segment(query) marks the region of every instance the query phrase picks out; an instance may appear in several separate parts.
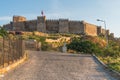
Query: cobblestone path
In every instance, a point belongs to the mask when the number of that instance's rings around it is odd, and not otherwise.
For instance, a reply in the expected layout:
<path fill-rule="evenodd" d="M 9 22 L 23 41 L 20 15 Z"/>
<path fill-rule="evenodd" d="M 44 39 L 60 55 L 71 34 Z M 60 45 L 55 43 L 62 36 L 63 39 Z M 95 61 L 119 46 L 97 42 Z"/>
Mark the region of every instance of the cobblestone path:
<path fill-rule="evenodd" d="M 6 74 L 2 80 L 116 80 L 108 75 L 100 66 L 90 55 L 76 54 L 69 54 L 54 52 L 43 52 L 31 51 L 30 54 L 29 60 L 16 68 L 16 69 L 11 71 L 7 74 Z"/>

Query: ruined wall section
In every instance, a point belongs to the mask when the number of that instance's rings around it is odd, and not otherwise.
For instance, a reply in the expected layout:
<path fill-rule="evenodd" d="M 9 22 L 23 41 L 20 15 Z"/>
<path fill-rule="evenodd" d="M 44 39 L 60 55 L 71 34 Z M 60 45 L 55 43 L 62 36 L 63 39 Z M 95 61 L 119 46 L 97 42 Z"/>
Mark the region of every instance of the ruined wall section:
<path fill-rule="evenodd" d="M 86 22 L 83 22 L 83 23 L 85 26 L 85 31 L 86 35 L 95 36 L 97 36 L 97 26 Z"/>
<path fill-rule="evenodd" d="M 72 33 L 79 34 L 80 33 L 84 33 L 84 26 L 82 22 L 78 21 L 69 21 L 69 32 Z"/>
<path fill-rule="evenodd" d="M 30 21 L 26 21 L 25 24 L 25 30 L 28 31 L 36 31 L 37 29 L 37 20 L 28 20 Z"/>
<path fill-rule="evenodd" d="M 68 19 L 59 19 L 59 33 L 69 33 L 69 24 Z"/>
<path fill-rule="evenodd" d="M 46 20 L 46 27 L 47 33 L 58 33 L 59 29 L 59 20 Z"/>
<path fill-rule="evenodd" d="M 42 32 L 46 32 L 46 21 L 45 16 L 40 16 L 38 17 L 37 18 L 37 31 Z"/>

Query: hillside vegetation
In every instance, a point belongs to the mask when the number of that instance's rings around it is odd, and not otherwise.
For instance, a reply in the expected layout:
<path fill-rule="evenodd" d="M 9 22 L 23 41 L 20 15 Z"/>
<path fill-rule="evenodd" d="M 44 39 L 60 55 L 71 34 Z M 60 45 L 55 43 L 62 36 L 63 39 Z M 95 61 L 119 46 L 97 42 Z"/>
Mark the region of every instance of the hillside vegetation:
<path fill-rule="evenodd" d="M 90 54 L 94 54 L 100 58 L 100 60 L 102 60 L 107 66 L 108 64 L 108 67 L 119 72 L 120 72 L 120 47 L 119 43 L 113 40 L 109 40 L 109 43 L 107 47 L 106 44 L 106 40 L 104 38 L 98 37 L 85 36 L 81 37 L 73 38 L 70 44 L 67 45 L 68 49 L 68 51 L 72 50 L 76 52 L 78 52 Z"/>
<path fill-rule="evenodd" d="M 41 46 L 42 44 L 41 48 L 42 50 L 53 51 L 61 51 L 61 47 L 62 47 L 64 43 L 70 43 L 71 37 L 79 37 L 79 35 L 71 34 L 58 33 L 56 34 L 48 34 L 40 32 L 36 32 L 38 31 L 34 32 L 24 32 L 23 36 L 22 34 L 23 38 L 23 39 L 27 40 L 28 39 L 33 39 L 37 41 L 37 42 L 41 42 Z"/>
<path fill-rule="evenodd" d="M 99 59 L 103 61 L 107 66 L 108 64 L 108 67 L 117 71 L 120 72 L 120 43 L 119 41 L 109 40 L 109 45 L 106 47 L 107 44 L 105 38 L 103 37 L 94 37 L 82 35 L 68 34 L 59 34 L 61 33 L 55 34 L 49 34 L 38 32 L 25 32 L 22 36 L 24 40 L 29 39 L 33 39 L 37 41 L 37 42 L 41 42 L 41 49 L 44 50 L 49 50 L 47 51 L 51 50 L 60 51 L 60 50 L 64 43 L 67 43 L 67 46 L 68 52 L 77 53 L 90 54 L 94 54 L 99 57 Z M 2 29 L 1 28 L 0 35 L 2 36 L 6 35 L 6 32 Z"/>

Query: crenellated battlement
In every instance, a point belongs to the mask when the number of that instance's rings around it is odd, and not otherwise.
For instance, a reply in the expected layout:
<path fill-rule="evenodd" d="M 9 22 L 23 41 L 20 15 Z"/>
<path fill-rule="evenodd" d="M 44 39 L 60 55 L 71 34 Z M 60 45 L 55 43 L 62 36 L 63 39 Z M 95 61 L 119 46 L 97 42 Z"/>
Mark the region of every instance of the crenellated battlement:
<path fill-rule="evenodd" d="M 59 21 L 69 21 L 69 19 L 59 19 Z"/>
<path fill-rule="evenodd" d="M 75 20 L 77 21 L 74 20 L 69 20 L 69 22 L 82 22 L 80 21 Z"/>
<path fill-rule="evenodd" d="M 107 33 L 109 36 L 110 32 L 111 31 L 107 30 L 103 29 L 103 28 L 87 22 L 83 20 L 82 21 L 72 20 L 61 18 L 63 19 L 59 18 L 61 19 L 47 19 L 46 21 L 46 16 L 37 16 L 37 19 L 31 20 L 26 20 L 26 18 L 22 16 L 13 16 L 13 21 L 9 23 L 11 24 L 9 24 L 3 25 L 4 28 L 8 30 L 27 31 L 38 31 L 42 32 L 55 33 L 70 33 L 81 34 L 83 33 L 87 35 L 96 36 L 102 33 L 103 34 Z"/>
<path fill-rule="evenodd" d="M 59 22 L 59 20 L 55 19 L 57 20 L 53 19 L 49 19 L 45 21 L 48 22 Z"/>
<path fill-rule="evenodd" d="M 77 23 L 81 23 L 81 21 L 70 21 L 68 22 L 72 24 Z"/>

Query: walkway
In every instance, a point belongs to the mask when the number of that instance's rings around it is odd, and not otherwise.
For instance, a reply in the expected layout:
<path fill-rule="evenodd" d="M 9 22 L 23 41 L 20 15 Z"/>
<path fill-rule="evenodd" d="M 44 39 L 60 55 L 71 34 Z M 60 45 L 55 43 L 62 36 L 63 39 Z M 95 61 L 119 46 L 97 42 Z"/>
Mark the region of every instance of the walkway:
<path fill-rule="evenodd" d="M 53 52 L 43 52 L 31 51 L 30 54 L 29 60 L 15 69 L 16 70 L 11 71 L 7 74 L 5 76 L 3 79 L 4 80 L 116 80 L 111 77 L 101 68 L 99 64 L 95 62 L 93 58 L 89 55 L 73 54 L 69 54 Z"/>

